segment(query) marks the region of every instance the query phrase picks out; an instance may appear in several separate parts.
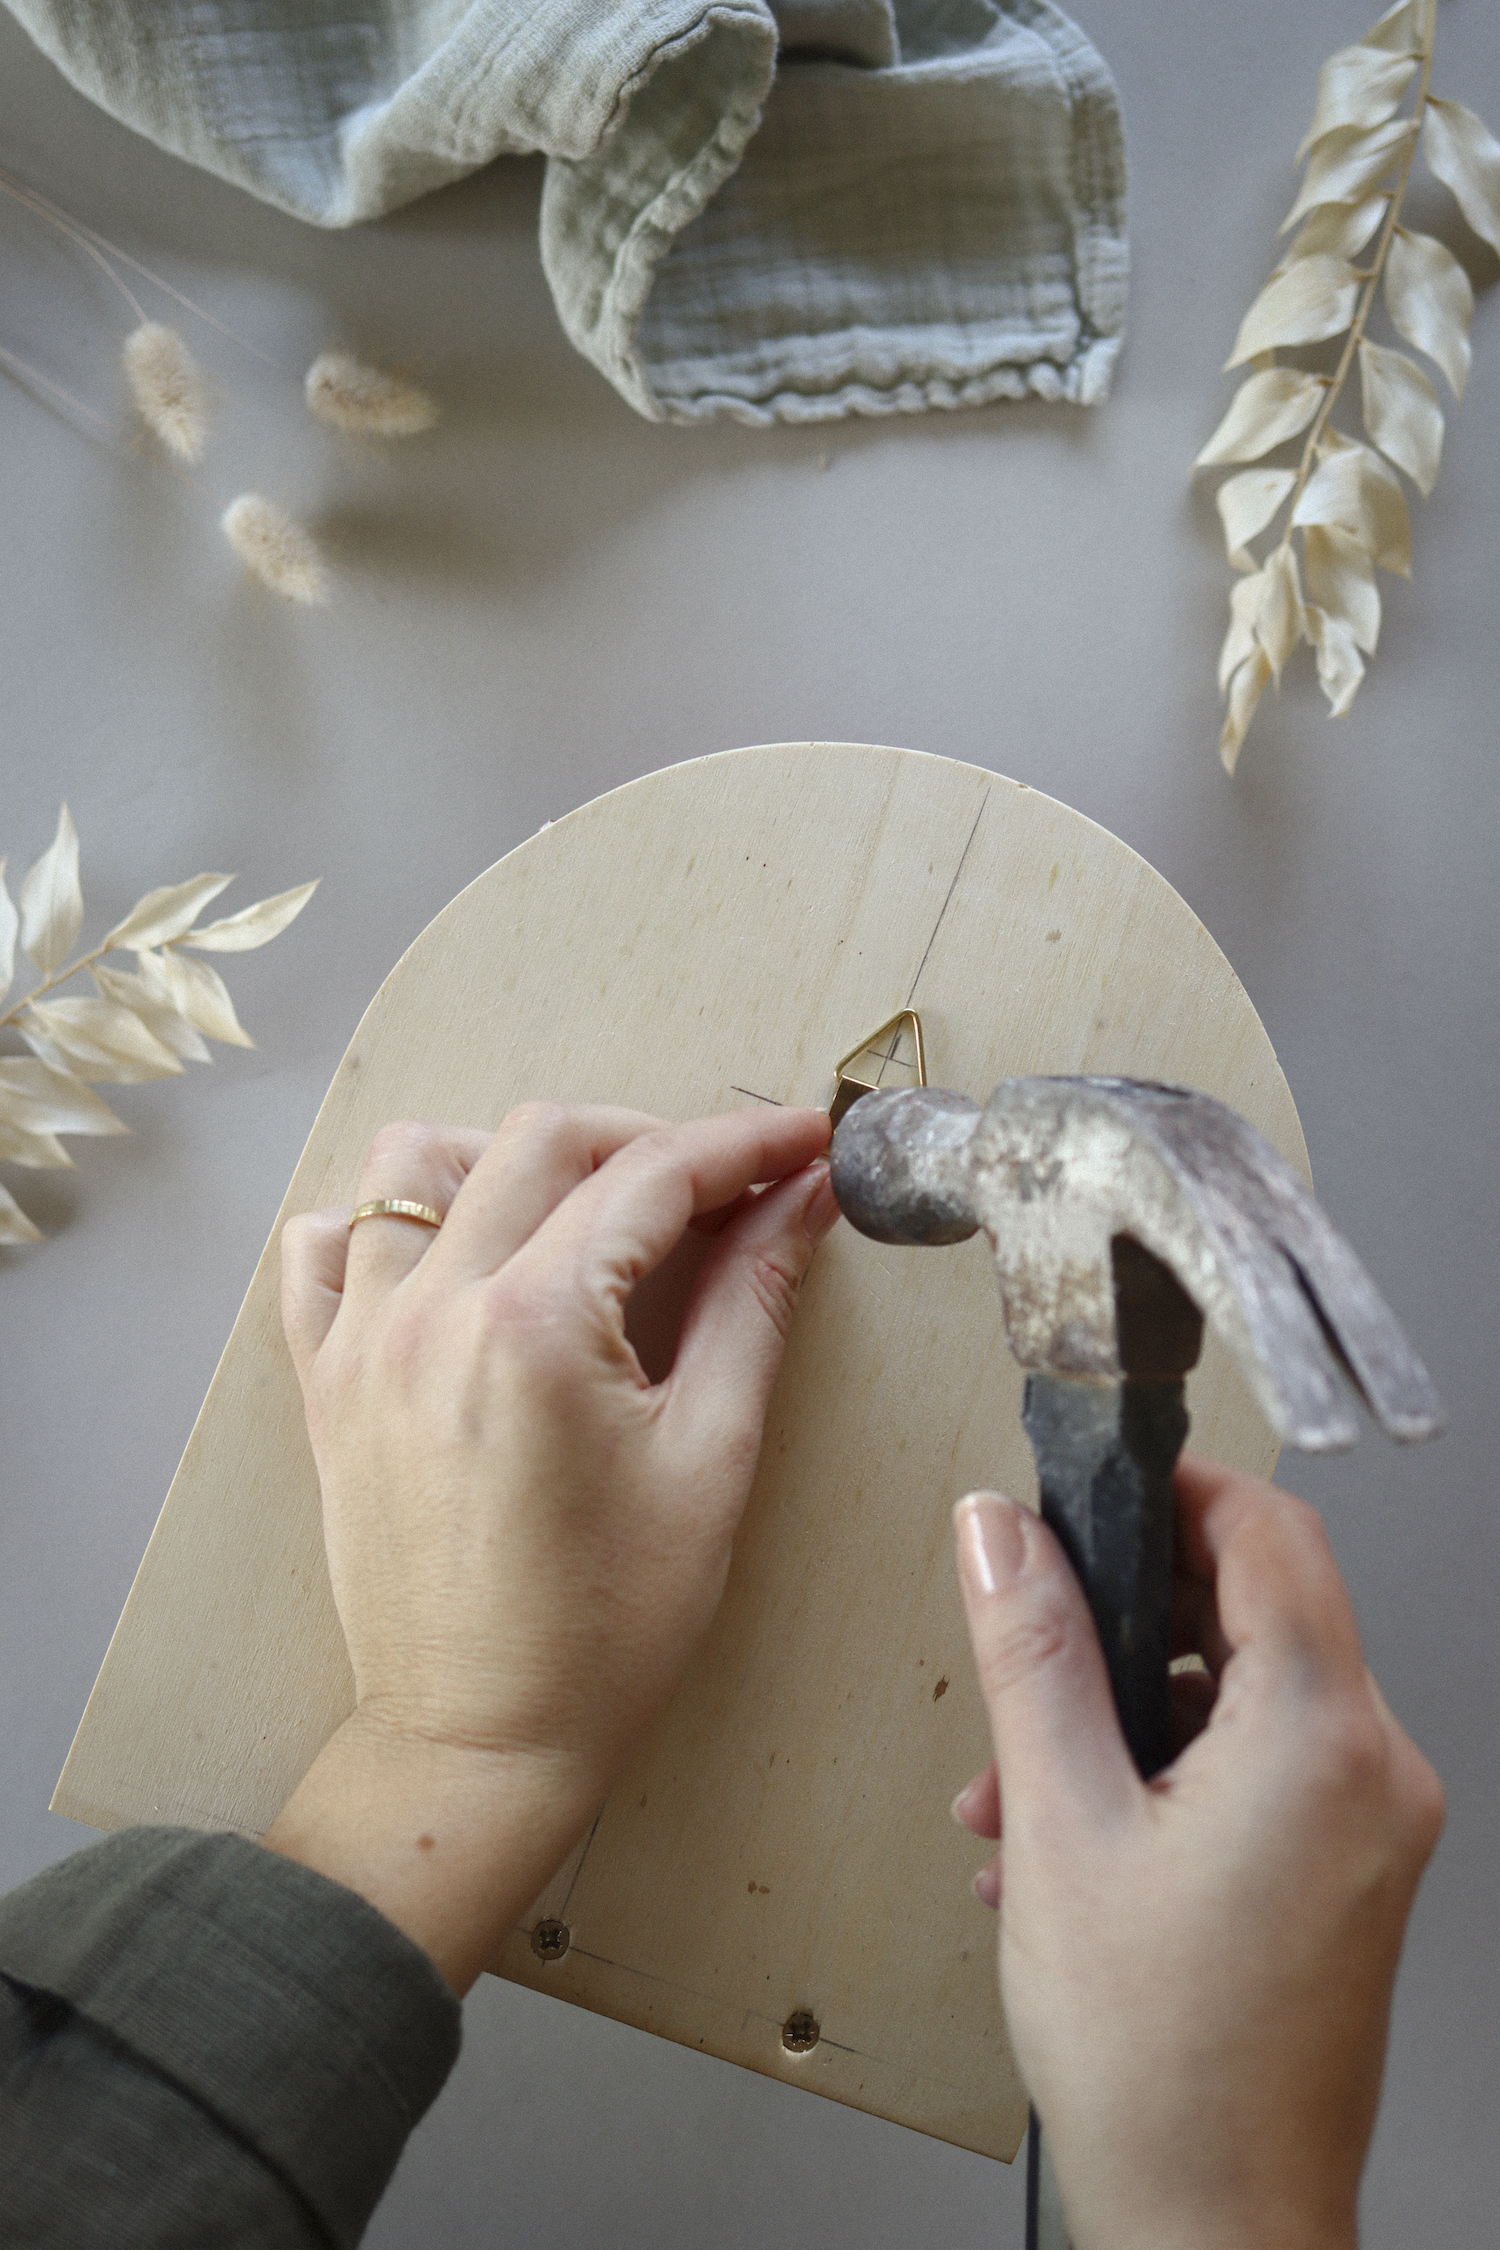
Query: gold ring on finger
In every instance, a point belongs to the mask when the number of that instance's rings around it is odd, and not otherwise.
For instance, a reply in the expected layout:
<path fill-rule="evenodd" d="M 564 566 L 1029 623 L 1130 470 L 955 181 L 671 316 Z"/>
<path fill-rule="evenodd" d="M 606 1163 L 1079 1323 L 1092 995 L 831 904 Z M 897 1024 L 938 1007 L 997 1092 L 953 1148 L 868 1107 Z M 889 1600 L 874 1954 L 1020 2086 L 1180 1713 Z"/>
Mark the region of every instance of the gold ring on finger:
<path fill-rule="evenodd" d="M 390 1217 L 406 1219 L 436 1229 L 442 1227 L 444 1215 L 432 1206 L 417 1201 L 395 1198 L 382 1198 L 364 1202 L 352 1211 L 348 1224 L 350 1229 L 362 1220 L 375 1217 Z"/>

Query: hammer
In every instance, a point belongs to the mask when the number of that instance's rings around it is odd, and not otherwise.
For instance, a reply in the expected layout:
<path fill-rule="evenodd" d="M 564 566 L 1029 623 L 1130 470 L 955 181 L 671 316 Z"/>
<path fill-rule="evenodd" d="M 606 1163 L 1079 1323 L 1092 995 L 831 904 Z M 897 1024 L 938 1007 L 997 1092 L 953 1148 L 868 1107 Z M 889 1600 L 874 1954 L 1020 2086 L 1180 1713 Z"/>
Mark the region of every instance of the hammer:
<path fill-rule="evenodd" d="M 1233 1110 L 1194 1090 L 1103 1076 L 1004 1080 L 984 1107 L 962 1095 L 922 1087 L 861 1095 L 838 1126 L 831 1147 L 832 1185 L 841 1209 L 859 1231 L 882 1243 L 946 1245 L 985 1229 L 996 1258 L 1007 1338 L 1026 1375 L 1022 1417 L 1039 1472 L 1042 1515 L 1061 1543 L 1089 1600 L 1126 1741 L 1144 1779 L 1170 1761 L 1169 1633 L 1173 1536 L 1172 1472 L 1188 1428 L 1183 1379 L 1199 1358 L 1205 1319 L 1228 1347 L 1281 1440 L 1312 1452 L 1344 1449 L 1356 1440 L 1355 1394 L 1393 1438 L 1411 1443 L 1437 1433 L 1443 1412 L 1430 1378 L 1357 1258 L 1270 1144 Z M 1067 2242 L 1039 2124 L 1033 2111 L 1028 2160 L 1028 2250 Z"/>

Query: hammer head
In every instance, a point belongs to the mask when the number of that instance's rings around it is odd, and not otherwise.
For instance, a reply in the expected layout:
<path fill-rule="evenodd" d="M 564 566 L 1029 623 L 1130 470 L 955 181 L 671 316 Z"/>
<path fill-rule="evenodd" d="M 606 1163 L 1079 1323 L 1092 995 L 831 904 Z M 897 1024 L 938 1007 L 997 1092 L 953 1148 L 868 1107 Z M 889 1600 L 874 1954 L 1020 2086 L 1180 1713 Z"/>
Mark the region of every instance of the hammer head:
<path fill-rule="evenodd" d="M 954 1243 L 983 1228 L 995 1252 L 1009 1342 L 1024 1368 L 1055 1374 L 1169 1382 L 1195 1363 L 1204 1318 L 1231 1351 L 1282 1440 L 1316 1452 L 1350 1446 L 1358 1434 L 1352 1390 L 1393 1437 L 1411 1442 L 1441 1427 L 1441 1407 L 1428 1375 L 1356 1257 L 1269 1143 L 1231 1109 L 1197 1092 L 1120 1078 L 1021 1078 L 1002 1082 L 985 1107 L 933 1088 L 870 1094 L 854 1103 L 831 1145 L 834 1194 L 855 1227 L 880 1242 Z"/>

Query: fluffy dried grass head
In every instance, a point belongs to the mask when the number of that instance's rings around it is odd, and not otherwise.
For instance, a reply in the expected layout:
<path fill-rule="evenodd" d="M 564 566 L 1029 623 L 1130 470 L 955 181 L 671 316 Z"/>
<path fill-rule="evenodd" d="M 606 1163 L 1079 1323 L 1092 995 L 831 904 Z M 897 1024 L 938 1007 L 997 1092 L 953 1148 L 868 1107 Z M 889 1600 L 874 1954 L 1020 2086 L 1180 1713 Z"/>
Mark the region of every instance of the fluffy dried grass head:
<path fill-rule="evenodd" d="M 306 405 L 315 419 L 349 434 L 380 439 L 405 438 L 428 431 L 438 419 L 437 403 L 417 383 L 366 364 L 345 352 L 331 351 L 319 356 L 308 370 L 305 380 Z"/>
<path fill-rule="evenodd" d="M 311 607 L 328 601 L 327 572 L 313 537 L 274 502 L 259 493 L 242 494 L 225 511 L 220 521 L 228 542 L 251 575 L 284 598 Z"/>
<path fill-rule="evenodd" d="M 130 333 L 123 347 L 123 361 L 132 396 L 142 418 L 175 459 L 194 465 L 204 456 L 209 422 L 209 394 L 206 379 L 177 331 L 163 323 L 145 322 Z"/>
<path fill-rule="evenodd" d="M 1410 525 L 1398 469 L 1425 497 L 1438 473 L 1445 424 L 1434 385 L 1408 354 L 1370 339 L 1365 330 L 1381 294 L 1392 331 L 1435 364 L 1458 399 L 1469 372 L 1473 292 L 1465 271 L 1441 242 L 1400 225 L 1401 207 L 1419 142 L 1430 172 L 1452 191 L 1471 229 L 1500 252 L 1500 145 L 1472 111 L 1430 94 L 1437 0 L 1398 0 L 1361 38 L 1322 66 L 1313 124 L 1301 147 L 1308 169 L 1281 232 L 1300 229 L 1244 319 L 1227 367 L 1257 363 L 1193 466 L 1207 468 L 1257 462 L 1307 432 L 1294 464 L 1240 468 L 1216 494 L 1231 567 L 1244 574 L 1231 595 L 1231 620 L 1220 658 L 1219 685 L 1229 702 L 1219 752 L 1231 774 L 1260 696 L 1301 642 L 1315 650 L 1319 681 L 1334 716 L 1347 714 L 1377 643 L 1380 614 L 1375 568 L 1410 576 Z M 1346 339 L 1332 376 L 1277 362 L 1277 354 L 1341 336 Z M 1357 361 L 1365 442 L 1335 428 L 1330 419 Z M 1286 510 L 1280 541 L 1262 560 L 1251 547 Z M 1398 114 L 1414 83 L 1413 107 Z"/>

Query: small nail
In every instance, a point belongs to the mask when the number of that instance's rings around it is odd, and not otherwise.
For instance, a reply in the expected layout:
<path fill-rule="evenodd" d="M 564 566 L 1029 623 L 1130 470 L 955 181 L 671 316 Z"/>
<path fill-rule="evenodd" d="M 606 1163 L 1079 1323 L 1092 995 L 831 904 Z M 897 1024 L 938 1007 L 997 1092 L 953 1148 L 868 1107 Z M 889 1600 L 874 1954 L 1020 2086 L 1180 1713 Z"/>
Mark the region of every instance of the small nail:
<path fill-rule="evenodd" d="M 991 1861 L 973 1879 L 971 1887 L 976 1898 L 991 1911 L 998 1910 L 1000 1894 L 1000 1876 L 997 1864 Z"/>
<path fill-rule="evenodd" d="M 1025 1531 L 1020 1507 L 1008 1498 L 993 1491 L 969 1494 L 955 1508 L 955 1527 L 960 1570 L 974 1593 L 992 1597 L 1002 1585 L 1020 1573 L 1025 1557 Z"/>

